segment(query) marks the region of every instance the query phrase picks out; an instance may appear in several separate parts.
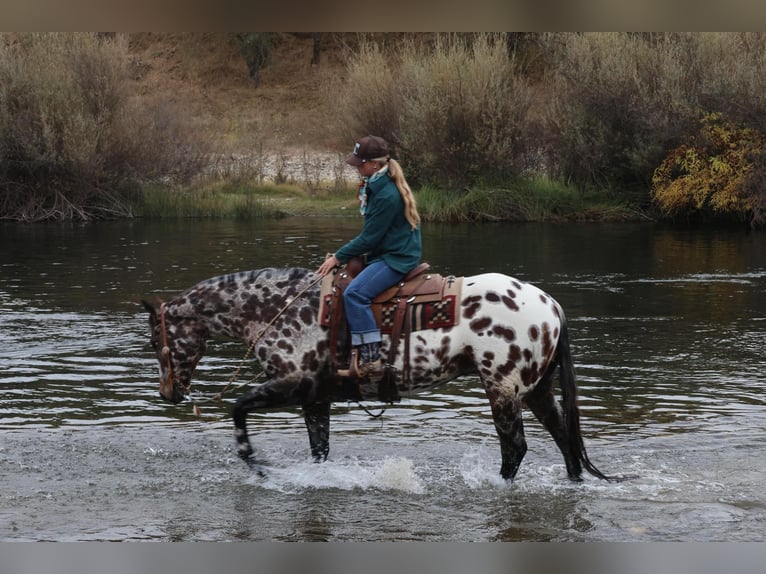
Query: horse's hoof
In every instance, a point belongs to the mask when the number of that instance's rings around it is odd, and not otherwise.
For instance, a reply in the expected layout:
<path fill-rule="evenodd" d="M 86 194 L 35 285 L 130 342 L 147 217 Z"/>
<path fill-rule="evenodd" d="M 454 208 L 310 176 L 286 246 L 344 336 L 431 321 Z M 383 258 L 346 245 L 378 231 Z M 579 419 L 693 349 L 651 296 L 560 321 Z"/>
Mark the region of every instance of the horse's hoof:
<path fill-rule="evenodd" d="M 249 469 L 260 477 L 266 477 L 265 467 L 257 462 L 254 457 L 248 457 L 243 459 L 247 464 Z"/>

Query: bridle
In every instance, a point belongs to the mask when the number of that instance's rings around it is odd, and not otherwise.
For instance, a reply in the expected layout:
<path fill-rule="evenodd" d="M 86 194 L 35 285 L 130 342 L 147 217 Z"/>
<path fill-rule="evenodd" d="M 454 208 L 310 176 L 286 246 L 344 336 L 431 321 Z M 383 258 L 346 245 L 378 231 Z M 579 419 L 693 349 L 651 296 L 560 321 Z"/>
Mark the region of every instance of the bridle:
<path fill-rule="evenodd" d="M 213 400 L 220 400 L 236 378 L 247 359 L 257 343 L 267 331 L 284 312 L 289 307 L 311 288 L 321 281 L 324 277 L 320 276 L 304 287 L 301 291 L 291 298 L 289 298 L 285 304 L 261 331 L 250 343 L 247 352 L 234 373 L 222 391 L 215 396 Z M 162 360 L 166 360 L 167 372 L 167 380 L 171 387 L 171 393 L 176 383 L 180 383 L 184 390 L 188 392 L 191 387 L 191 379 L 187 384 L 177 379 L 173 367 L 168 343 L 166 322 L 165 318 L 166 304 L 162 302 L 159 309 L 161 354 Z M 161 379 L 161 393 L 163 384 Z"/>
<path fill-rule="evenodd" d="M 159 312 L 160 318 L 161 353 L 162 358 L 166 360 L 167 375 L 167 379 L 166 379 L 171 386 L 170 391 L 175 387 L 176 382 L 180 382 L 181 386 L 188 391 L 192 383 L 186 384 L 177 380 L 173 367 L 167 336 L 167 328 L 165 319 L 166 303 L 161 303 Z"/>

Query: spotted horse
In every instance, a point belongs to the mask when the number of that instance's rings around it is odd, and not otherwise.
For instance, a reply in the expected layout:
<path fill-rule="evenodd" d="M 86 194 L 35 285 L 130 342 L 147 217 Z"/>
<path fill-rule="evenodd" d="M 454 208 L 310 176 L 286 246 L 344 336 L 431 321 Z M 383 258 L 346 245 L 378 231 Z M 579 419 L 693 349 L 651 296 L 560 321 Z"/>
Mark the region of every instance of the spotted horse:
<path fill-rule="evenodd" d="M 319 322 L 320 277 L 311 270 L 296 268 L 268 268 L 208 278 L 162 304 L 142 302 L 149 313 L 150 339 L 160 366 L 160 395 L 176 405 L 189 395 L 193 372 L 206 351 L 206 341 L 215 337 L 233 338 L 248 343 L 268 378 L 237 399 L 232 410 L 239 456 L 255 469 L 260 469 L 247 433 L 247 414 L 257 409 L 302 406 L 311 453 L 317 463 L 326 459 L 329 452 L 329 430 L 331 403 L 348 400 L 347 385 L 339 384 L 330 350 L 328 328 Z M 534 285 L 496 272 L 464 277 L 457 326 L 416 331 L 408 341 L 409 349 L 400 348 L 393 368 L 401 370 L 405 355 L 409 356 L 408 376 L 397 381 L 401 393 L 418 393 L 465 375 L 477 375 L 489 400 L 501 451 L 500 476 L 513 481 L 527 449 L 522 418 L 522 406 L 526 406 L 551 435 L 563 455 L 569 479 L 580 482 L 583 469 L 602 480 L 620 479 L 603 473 L 590 462 L 581 435 L 576 382 L 565 315 L 560 305 L 549 295 Z M 375 384 L 358 386 L 363 400 L 377 397 Z M 554 396 L 553 378 L 557 368 L 561 399 L 559 403 Z M 391 342 L 384 336 L 381 355 L 386 358 Z M 401 337 L 396 345 L 403 346 L 406 341 Z"/>

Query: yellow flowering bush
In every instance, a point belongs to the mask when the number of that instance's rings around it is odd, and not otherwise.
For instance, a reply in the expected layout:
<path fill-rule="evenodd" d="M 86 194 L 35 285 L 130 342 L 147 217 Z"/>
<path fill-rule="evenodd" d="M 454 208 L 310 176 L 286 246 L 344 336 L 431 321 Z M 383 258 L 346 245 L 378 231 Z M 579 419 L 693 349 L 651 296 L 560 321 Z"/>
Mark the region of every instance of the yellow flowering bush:
<path fill-rule="evenodd" d="M 761 178 L 762 162 L 761 158 L 762 150 L 766 149 L 766 139 L 764 135 L 750 128 L 735 125 L 720 114 L 712 113 L 702 117 L 699 133 L 684 144 L 670 151 L 653 175 L 651 197 L 665 215 L 688 215 L 696 213 L 709 213 L 747 219 L 751 219 L 757 186 L 752 185 L 753 177 Z"/>

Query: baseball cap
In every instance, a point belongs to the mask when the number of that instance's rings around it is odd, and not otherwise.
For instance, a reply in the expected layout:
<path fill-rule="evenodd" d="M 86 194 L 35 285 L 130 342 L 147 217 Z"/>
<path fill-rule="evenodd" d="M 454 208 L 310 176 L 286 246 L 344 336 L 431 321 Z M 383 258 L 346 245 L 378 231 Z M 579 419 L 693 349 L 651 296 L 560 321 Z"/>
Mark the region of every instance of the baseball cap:
<path fill-rule="evenodd" d="M 361 166 L 365 161 L 389 156 L 389 148 L 386 140 L 378 136 L 369 135 L 361 138 L 355 144 L 353 153 L 346 158 L 346 163 L 353 166 Z"/>

